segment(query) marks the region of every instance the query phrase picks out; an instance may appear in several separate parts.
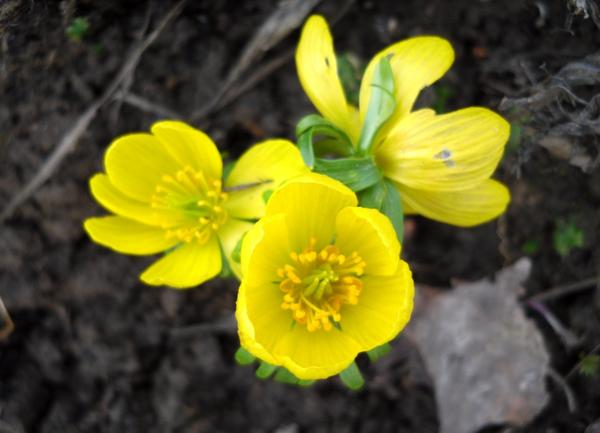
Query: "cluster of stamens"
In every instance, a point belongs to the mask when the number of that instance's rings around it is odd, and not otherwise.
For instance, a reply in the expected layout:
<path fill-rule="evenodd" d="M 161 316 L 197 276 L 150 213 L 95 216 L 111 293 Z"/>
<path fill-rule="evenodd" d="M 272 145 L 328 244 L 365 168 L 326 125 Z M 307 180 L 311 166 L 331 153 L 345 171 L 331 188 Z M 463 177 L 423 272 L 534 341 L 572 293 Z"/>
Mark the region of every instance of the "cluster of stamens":
<path fill-rule="evenodd" d="M 356 251 L 347 256 L 341 254 L 338 247 L 334 245 L 328 245 L 319 251 L 315 249 L 317 239 L 311 238 L 308 246 L 300 253 L 290 252 L 291 262 L 278 269 L 277 273 L 280 280 L 279 287 L 284 294 L 281 306 L 284 310 L 290 310 L 295 322 L 305 325 L 308 331 L 314 331 L 321 329 L 328 331 L 341 320 L 340 310 L 343 304 L 356 305 L 363 285 L 359 277 L 363 275 L 366 264 Z"/>
<path fill-rule="evenodd" d="M 215 231 L 227 221 L 227 213 L 223 206 L 228 197 L 227 193 L 222 191 L 222 180 L 213 180 L 207 179 L 202 171 L 196 171 L 187 166 L 173 175 L 164 175 L 156 188 L 151 200 L 151 208 L 171 211 L 175 211 L 179 218 L 165 220 L 163 224 L 167 238 L 175 237 L 183 242 L 188 242 L 196 241 L 202 244 L 207 242 Z"/>

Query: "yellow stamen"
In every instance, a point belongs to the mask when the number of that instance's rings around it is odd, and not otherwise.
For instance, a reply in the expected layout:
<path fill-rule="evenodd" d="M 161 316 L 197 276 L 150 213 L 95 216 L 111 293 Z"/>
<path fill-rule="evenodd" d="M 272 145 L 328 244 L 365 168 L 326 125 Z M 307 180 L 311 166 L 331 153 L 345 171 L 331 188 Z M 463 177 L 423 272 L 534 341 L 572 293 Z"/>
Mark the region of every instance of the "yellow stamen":
<path fill-rule="evenodd" d="M 295 322 L 306 326 L 307 330 L 312 332 L 319 330 L 330 331 L 333 327 L 333 323 L 339 323 L 341 319 L 340 310 L 344 304 L 356 305 L 362 288 L 362 282 L 359 277 L 363 274 L 366 263 L 355 251 L 348 255 L 341 254 L 337 246 L 330 244 L 319 251 L 315 248 L 317 243 L 316 238 L 311 238 L 307 247 L 301 252 L 290 252 L 291 264 L 286 264 L 277 270 L 277 276 L 280 281 L 279 287 L 284 294 L 281 309 L 292 311 L 292 317 Z"/>
<path fill-rule="evenodd" d="M 194 170 L 189 165 L 175 173 L 162 175 L 160 183 L 156 185 L 154 194 L 151 199 L 150 206 L 158 211 L 167 211 L 165 215 L 173 215 L 177 217 L 166 217 L 158 224 L 164 229 L 166 238 L 176 238 L 182 242 L 197 242 L 201 244 L 208 242 L 213 235 L 227 220 L 228 216 L 223 204 L 228 198 L 228 194 L 221 191 L 222 185 L 221 180 L 207 179 L 203 172 Z"/>

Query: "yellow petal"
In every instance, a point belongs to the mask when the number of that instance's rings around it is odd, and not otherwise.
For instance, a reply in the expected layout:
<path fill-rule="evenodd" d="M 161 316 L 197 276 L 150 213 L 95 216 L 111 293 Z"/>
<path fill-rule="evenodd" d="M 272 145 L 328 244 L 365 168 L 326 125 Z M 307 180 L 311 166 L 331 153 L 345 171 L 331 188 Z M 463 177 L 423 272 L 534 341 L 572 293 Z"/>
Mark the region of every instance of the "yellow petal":
<path fill-rule="evenodd" d="M 349 117 L 350 121 L 345 131 L 349 136 L 354 146 L 358 146 L 358 140 L 360 136 L 362 125 L 359 109 L 355 106 L 348 104 Z"/>
<path fill-rule="evenodd" d="M 504 185 L 494 180 L 489 179 L 468 190 L 449 192 L 435 192 L 412 189 L 396 183 L 402 197 L 402 201 L 408 205 L 414 212 L 434 220 L 453 225 L 465 227 L 477 225 L 496 218 L 505 211 L 510 199 L 510 193 Z"/>
<path fill-rule="evenodd" d="M 104 208 L 118 215 L 149 225 L 159 225 L 167 221 L 175 223 L 181 220 L 181 216 L 174 212 L 163 211 L 159 211 L 150 207 L 148 203 L 142 202 L 134 199 L 124 194 L 112 185 L 107 175 L 99 173 L 90 178 L 90 188 L 93 196 Z"/>
<path fill-rule="evenodd" d="M 291 330 L 288 324 L 288 331 L 280 337 L 274 349 L 274 355 L 281 363 L 285 367 L 297 377 L 304 380 L 323 379 L 338 374 L 352 363 L 361 349 L 359 345 L 343 331 L 334 328 L 329 331 L 308 331 L 305 326 L 296 325 Z M 261 340 L 257 330 L 257 340 Z"/>
<path fill-rule="evenodd" d="M 246 301 L 246 289 L 243 283 L 239 288 L 236 306 L 236 318 L 238 325 L 238 333 L 240 340 L 240 345 L 254 356 L 272 365 L 280 365 L 279 361 L 260 344 L 255 340 L 254 327 L 248 316 Z"/>
<path fill-rule="evenodd" d="M 285 335 L 289 333 L 292 327 L 293 319 L 290 312 L 281 308 L 282 298 L 282 293 L 277 283 L 270 282 L 254 285 L 249 285 L 244 281 L 245 290 L 242 301 L 246 305 L 247 323 L 242 309 L 237 317 L 243 336 L 246 340 L 255 341 L 250 345 L 250 350 L 259 350 L 259 346 L 273 358 L 278 358 L 274 352 L 274 348 Z"/>
<path fill-rule="evenodd" d="M 377 210 L 357 207 L 347 207 L 338 213 L 336 221 L 336 238 L 335 243 L 343 254 L 351 254 L 355 250 L 366 263 L 365 273 L 371 275 L 391 275 L 395 273 L 398 266 L 400 247 L 395 231 L 389 219 Z"/>
<path fill-rule="evenodd" d="M 256 219 L 264 215 L 265 205 L 263 194 L 268 190 L 274 190 L 284 181 L 310 171 L 305 165 L 298 149 L 294 144 L 286 140 L 274 139 L 253 146 L 241 156 L 226 180 L 225 185 L 229 192 L 229 198 L 225 205 L 230 215 L 239 218 Z"/>
<path fill-rule="evenodd" d="M 331 243 L 334 232 L 335 220 L 338 212 L 346 206 L 357 206 L 357 199 L 354 193 L 341 183 L 326 176 L 317 174 L 309 174 L 291 180 L 273 193 L 267 205 L 267 216 L 281 213 L 285 214 L 286 220 L 290 235 L 290 247 L 297 252 L 303 250 L 309 243 L 313 236 L 317 241 L 316 248 L 319 249 Z"/>
<path fill-rule="evenodd" d="M 188 288 L 196 286 L 216 276 L 222 270 L 221 253 L 217 237 L 213 236 L 206 244 L 202 245 L 194 242 L 183 244 L 157 261 L 145 270 L 140 277 L 143 282 L 150 285 L 165 285 L 176 288 Z"/>
<path fill-rule="evenodd" d="M 422 36 L 410 38 L 394 44 L 379 52 L 371 61 L 365 71 L 361 84 L 359 100 L 361 119 L 365 118 L 371 93 L 371 80 L 376 67 L 382 57 L 388 56 L 394 74 L 395 92 L 397 106 L 392 118 L 388 121 L 389 125 L 393 124 L 410 112 L 419 93 L 423 88 L 430 85 L 442 77 L 452 64 L 454 60 L 454 52 L 448 40 L 433 36 Z"/>
<path fill-rule="evenodd" d="M 284 214 L 275 214 L 277 215 L 267 216 L 258 221 L 247 233 L 243 240 L 241 254 L 241 267 L 245 285 L 252 286 L 270 283 L 278 279 L 277 274 L 277 270 L 289 261 L 289 253 L 292 251 L 289 242 L 288 226 L 287 226 Z"/>
<path fill-rule="evenodd" d="M 252 229 L 253 223 L 232 218 L 229 218 L 223 226 L 219 228 L 218 235 L 224 254 L 228 262 L 230 268 L 240 280 L 242 276 L 240 262 L 233 260 L 232 253 L 237 245 L 248 230 Z"/>
<path fill-rule="evenodd" d="M 118 252 L 127 254 L 144 255 L 152 254 L 167 250 L 175 245 L 178 241 L 175 239 L 167 239 L 163 229 L 147 225 L 119 216 L 104 216 L 106 217 L 91 218 L 87 219 L 84 223 L 85 230 L 94 241 L 102 245 L 110 248 Z"/>
<path fill-rule="evenodd" d="M 436 115 L 430 110 L 422 110 L 412 113 L 396 125 L 385 138 L 384 142 L 376 149 L 376 160 L 386 176 L 411 188 L 433 191 L 456 191 L 471 188 L 491 176 L 499 162 L 510 131 L 509 123 L 493 111 L 484 108 L 472 107 L 441 115 Z"/>
<path fill-rule="evenodd" d="M 219 152 L 213 141 L 205 133 L 179 121 L 162 121 L 154 124 L 151 129 L 152 133 L 160 140 L 169 154 L 181 167 L 190 166 L 196 171 L 202 171 L 208 179 L 220 180 L 222 176 L 222 160 Z"/>
<path fill-rule="evenodd" d="M 121 136 L 113 141 L 105 155 L 105 167 L 111 183 L 122 192 L 132 198 L 149 203 L 162 176 L 167 174 L 171 175 L 175 173 L 181 168 L 177 162 L 173 160 L 159 140 L 150 134 L 138 133 Z"/>
<path fill-rule="evenodd" d="M 338 75 L 337 62 L 331 34 L 324 18 L 318 15 L 313 15 L 307 21 L 303 28 L 301 36 L 296 53 L 296 66 L 299 79 L 304 90 L 309 98 L 321 115 L 349 134 L 356 130 L 352 122 L 352 117 L 349 111 L 343 88 Z M 356 142 L 357 136 L 351 137 Z"/>
<path fill-rule="evenodd" d="M 341 329 L 360 346 L 360 351 L 370 350 L 391 340 L 403 329 L 411 316 L 414 300 L 414 285 L 410 269 L 404 260 L 399 262 L 394 274 L 390 276 L 377 276 L 367 275 L 361 279 L 364 285 L 356 305 L 344 305 L 341 311 Z"/>

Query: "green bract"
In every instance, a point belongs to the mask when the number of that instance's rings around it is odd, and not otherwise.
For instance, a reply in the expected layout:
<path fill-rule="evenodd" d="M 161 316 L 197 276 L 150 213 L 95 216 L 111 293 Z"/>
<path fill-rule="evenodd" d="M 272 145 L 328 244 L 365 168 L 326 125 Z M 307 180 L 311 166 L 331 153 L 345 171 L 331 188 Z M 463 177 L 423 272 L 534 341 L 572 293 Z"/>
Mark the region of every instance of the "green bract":
<path fill-rule="evenodd" d="M 314 171 L 328 176 L 340 181 L 356 192 L 360 192 L 361 206 L 377 209 L 383 212 L 391 219 L 398 234 L 398 238 L 402 240 L 403 226 L 403 214 L 400 194 L 391 182 L 384 179 L 381 171 L 376 165 L 372 152 L 379 132 L 393 114 L 396 107 L 394 96 L 395 89 L 393 73 L 388 57 L 382 57 L 375 69 L 371 83 L 372 91 L 366 116 L 357 146 L 353 145 L 347 134 L 328 120 L 315 114 L 302 118 L 296 127 L 297 143 L 306 165 Z"/>
<path fill-rule="evenodd" d="M 358 152 L 363 155 L 370 154 L 372 151 L 374 142 L 381 128 L 392 115 L 396 107 L 394 95 L 395 90 L 393 72 L 389 61 L 387 57 L 383 57 L 375 69 L 371 83 L 372 91 L 364 123 L 358 143 Z"/>

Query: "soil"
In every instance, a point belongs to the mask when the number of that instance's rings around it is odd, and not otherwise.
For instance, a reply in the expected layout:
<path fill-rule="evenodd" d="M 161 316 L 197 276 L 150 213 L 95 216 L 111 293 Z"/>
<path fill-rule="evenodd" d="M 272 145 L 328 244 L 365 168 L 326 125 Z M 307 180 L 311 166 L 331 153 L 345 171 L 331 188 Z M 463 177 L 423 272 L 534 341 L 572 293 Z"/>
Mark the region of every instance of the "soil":
<path fill-rule="evenodd" d="M 415 345 L 401 337 L 393 343 L 393 352 L 374 365 L 359 360 L 368 384 L 359 393 L 347 390 L 335 379 L 304 389 L 256 379 L 252 367 L 238 367 L 232 358 L 239 341 L 230 326 L 186 327 L 227 322 L 234 308 L 236 281 L 216 281 L 185 291 L 146 287 L 138 281 L 139 272 L 154 259 L 118 255 L 91 242 L 82 230 L 82 219 L 103 212 L 88 193 L 87 179 L 102 168 L 103 151 L 114 137 L 131 131 L 144 131 L 162 115 L 112 100 L 103 107 L 53 176 L 0 227 L 0 296 L 17 327 L 0 345 L 0 432 L 349 432 L 437 432 L 439 425 L 435 391 Z M 421 97 L 420 105 L 440 104 L 445 111 L 478 104 L 498 110 L 502 98 L 526 96 L 568 64 L 595 52 L 600 45 L 600 29 L 594 25 L 594 0 L 582 1 L 449 1 L 325 0 L 315 9 L 329 18 L 341 17 L 332 29 L 338 52 L 349 52 L 362 62 L 388 44 L 416 34 L 438 34 L 451 40 L 457 59 L 449 74 Z M 0 0 L 0 208 L 35 174 L 68 128 L 105 89 L 148 24 L 151 28 L 175 4 L 170 1 Z M 513 111 L 502 113 L 514 123 L 527 124 L 528 132 L 512 140 L 496 176 L 510 187 L 513 199 L 508 212 L 498 220 L 469 230 L 409 217 L 404 257 L 412 266 L 417 283 L 450 288 L 452 281 L 491 277 L 497 270 L 529 253 L 534 267 L 523 298 L 598 275 L 600 265 L 600 169 L 592 166 L 585 172 L 540 146 L 537 139 L 557 120 L 533 111 L 531 124 Z M 248 40 L 277 5 L 277 1 L 192 0 L 146 51 L 131 78 L 129 90 L 187 119 L 207 102 L 234 65 Z M 585 376 L 578 372 L 579 359 L 600 344 L 600 291 L 591 287 L 547 302 L 546 307 L 579 341 L 569 348 L 543 317 L 531 312 L 544 334 L 556 374 L 565 379 L 576 406 L 571 408 L 563 387 L 548 378 L 550 400 L 541 414 L 514 432 L 597 432 L 600 415 L 600 374 Z M 295 121 L 313 111 L 298 82 L 291 59 L 225 107 L 196 122 L 232 157 L 266 137 L 293 137 Z M 554 233 L 563 220 L 583 231 L 583 244 L 562 257 L 553 245 Z M 273 48 L 262 62 L 292 50 L 298 38 L 297 30 Z M 79 41 L 65 31 L 77 16 L 87 18 L 90 28 Z M 593 158 L 597 157 L 597 137 L 580 137 Z M 579 96 L 589 99 L 599 89 L 587 85 Z M 480 432 L 503 431 L 503 426 L 482 426 Z M 590 17 L 576 10 L 587 5 Z"/>

